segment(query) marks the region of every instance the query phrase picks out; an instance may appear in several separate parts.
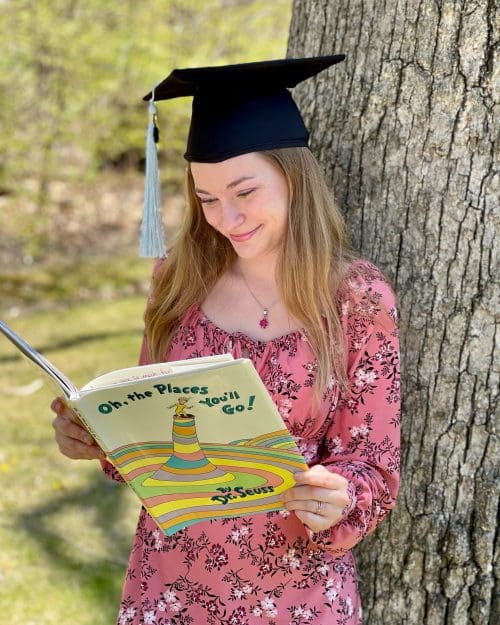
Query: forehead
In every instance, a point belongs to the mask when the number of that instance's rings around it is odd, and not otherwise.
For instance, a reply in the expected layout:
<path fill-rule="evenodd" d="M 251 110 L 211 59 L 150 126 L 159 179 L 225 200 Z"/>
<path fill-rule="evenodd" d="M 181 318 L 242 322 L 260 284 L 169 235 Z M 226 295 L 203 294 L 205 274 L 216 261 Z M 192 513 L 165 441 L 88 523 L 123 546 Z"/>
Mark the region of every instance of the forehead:
<path fill-rule="evenodd" d="M 215 163 L 200 163 L 194 162 L 190 163 L 191 173 L 196 184 L 201 184 L 201 181 L 224 182 L 228 183 L 237 178 L 242 177 L 252 177 L 268 175 L 277 170 L 267 158 L 258 153 L 248 153 Z"/>

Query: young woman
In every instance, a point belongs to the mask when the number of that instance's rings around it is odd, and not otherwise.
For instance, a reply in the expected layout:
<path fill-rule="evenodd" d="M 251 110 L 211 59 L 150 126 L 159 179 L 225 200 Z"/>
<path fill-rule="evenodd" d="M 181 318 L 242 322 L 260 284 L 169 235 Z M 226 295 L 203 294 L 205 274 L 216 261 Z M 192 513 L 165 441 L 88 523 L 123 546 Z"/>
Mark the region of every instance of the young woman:
<path fill-rule="evenodd" d="M 361 624 L 361 610 L 352 548 L 379 524 L 396 502 L 399 462 L 399 374 L 395 298 L 389 285 L 374 265 L 354 258 L 346 243 L 343 221 L 330 196 L 316 160 L 303 142 L 276 136 L 270 149 L 254 150 L 246 142 L 227 156 L 227 124 L 218 138 L 223 153 L 214 156 L 214 142 L 203 157 L 198 149 L 208 137 L 195 134 L 193 120 L 187 154 L 187 207 L 183 226 L 168 257 L 156 265 L 145 318 L 146 334 L 140 362 L 174 360 L 228 352 L 251 359 L 311 468 L 296 476 L 297 485 L 283 495 L 284 511 L 196 524 L 166 538 L 143 509 L 132 550 L 117 623 L 121 624 L 303 624 Z M 71 458 L 99 458 L 109 476 L 120 479 L 97 446 L 60 400 L 54 401 L 54 426 L 61 451 Z M 251 142 L 269 145 L 269 123 L 261 127 L 253 109 Z M 235 114 L 241 123 L 242 102 L 238 101 Z M 226 107 L 223 114 L 226 122 L 233 114 Z"/>

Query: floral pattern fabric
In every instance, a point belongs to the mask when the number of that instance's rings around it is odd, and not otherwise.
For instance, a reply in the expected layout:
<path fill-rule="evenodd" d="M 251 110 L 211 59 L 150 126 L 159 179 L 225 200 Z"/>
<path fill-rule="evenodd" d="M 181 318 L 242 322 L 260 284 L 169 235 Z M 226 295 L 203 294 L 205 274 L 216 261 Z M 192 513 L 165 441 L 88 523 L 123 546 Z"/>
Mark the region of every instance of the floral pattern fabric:
<path fill-rule="evenodd" d="M 362 621 L 355 564 L 351 549 L 380 523 L 395 504 L 399 480 L 399 362 L 396 306 L 392 290 L 377 268 L 366 262 L 354 262 L 343 287 L 339 303 L 348 359 L 348 390 L 342 394 L 332 379 L 320 403 L 312 401 L 316 362 L 306 337 L 300 330 L 266 342 L 253 340 L 241 333 L 228 333 L 211 322 L 195 304 L 188 310 L 177 332 L 167 359 L 174 360 L 230 352 L 236 357 L 250 357 L 310 467 L 319 463 L 348 479 L 350 500 L 339 523 L 328 530 L 313 534 L 293 513 L 283 511 L 195 524 L 167 538 L 157 527 L 144 508 L 141 512 L 125 581 L 117 625 L 359 625 Z M 111 477 L 120 478 L 110 465 L 104 465 Z M 144 349 L 140 362 L 147 362 Z"/>

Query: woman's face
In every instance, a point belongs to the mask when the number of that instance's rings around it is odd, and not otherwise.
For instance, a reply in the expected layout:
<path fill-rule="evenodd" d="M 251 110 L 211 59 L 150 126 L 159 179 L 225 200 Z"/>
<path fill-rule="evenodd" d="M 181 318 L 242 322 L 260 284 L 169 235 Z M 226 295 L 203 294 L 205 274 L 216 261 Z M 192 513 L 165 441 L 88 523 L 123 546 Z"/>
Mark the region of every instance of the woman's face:
<path fill-rule="evenodd" d="M 283 173 L 265 157 L 258 153 L 249 153 L 217 163 L 190 163 L 196 193 L 202 205 L 205 218 L 210 225 L 229 239 L 237 255 L 243 259 L 260 259 L 275 256 L 282 243 L 287 226 L 289 207 L 289 193 L 287 181 Z"/>

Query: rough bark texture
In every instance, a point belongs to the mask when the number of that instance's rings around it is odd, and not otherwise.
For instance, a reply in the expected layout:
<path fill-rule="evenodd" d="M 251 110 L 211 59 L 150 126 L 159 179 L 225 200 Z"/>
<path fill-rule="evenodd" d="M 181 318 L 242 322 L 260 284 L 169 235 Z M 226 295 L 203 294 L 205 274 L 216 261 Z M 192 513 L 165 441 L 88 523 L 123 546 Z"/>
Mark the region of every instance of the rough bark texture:
<path fill-rule="evenodd" d="M 403 364 L 403 484 L 397 508 L 374 535 L 365 540 L 357 551 L 366 624 L 373 625 L 483 625 L 500 623 L 498 604 L 494 599 L 498 571 L 495 567 L 498 451 L 495 424 L 498 395 L 498 363 L 493 360 L 498 341 L 494 315 L 498 308 L 498 268 L 495 252 L 495 229 L 498 225 L 498 172 L 495 168 L 498 109 L 494 99 L 498 94 L 498 7 L 490 0 L 295 0 L 287 55 L 294 56 L 346 53 L 349 60 L 294 90 L 312 134 L 311 147 L 322 163 L 346 217 L 354 246 L 366 257 L 377 263 L 394 283 L 400 302 Z"/>

